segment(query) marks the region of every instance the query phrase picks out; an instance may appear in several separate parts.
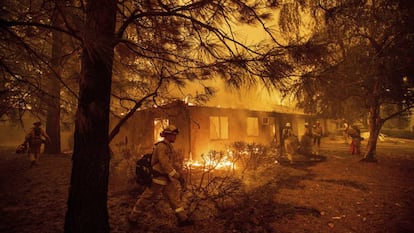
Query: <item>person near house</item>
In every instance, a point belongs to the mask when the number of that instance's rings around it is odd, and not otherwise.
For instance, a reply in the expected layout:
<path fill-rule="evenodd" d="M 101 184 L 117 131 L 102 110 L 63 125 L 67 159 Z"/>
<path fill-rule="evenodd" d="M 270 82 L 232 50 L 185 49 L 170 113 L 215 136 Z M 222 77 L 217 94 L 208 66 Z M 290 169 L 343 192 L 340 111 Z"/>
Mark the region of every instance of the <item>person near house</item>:
<path fill-rule="evenodd" d="M 39 163 L 41 148 L 42 143 L 46 142 L 50 143 L 50 138 L 46 133 L 40 126 L 41 126 L 41 122 L 36 122 L 32 125 L 34 126 L 30 131 L 25 137 L 25 140 L 23 144 L 29 145 L 28 146 L 28 155 L 30 162 L 30 167 L 32 167 L 38 165 Z"/>
<path fill-rule="evenodd" d="M 319 151 L 321 142 L 322 132 L 322 128 L 319 121 L 316 121 L 316 125 L 315 123 L 312 128 L 313 144 L 314 148 L 315 146 L 317 147 L 316 154 L 319 154 Z"/>
<path fill-rule="evenodd" d="M 155 144 L 152 157 L 151 163 L 153 171 L 153 177 L 151 186 L 147 187 L 140 197 L 138 198 L 131 211 L 128 218 L 129 223 L 134 225 L 139 223 L 139 218 L 153 202 L 157 200 L 158 195 L 162 194 L 166 199 L 173 210 L 178 220 L 178 227 L 192 225 L 193 221 L 189 219 L 183 205 L 181 198 L 179 184 L 183 185 L 184 181 L 183 175 L 181 171 L 182 166 L 179 162 L 173 147 L 172 143 L 174 143 L 179 132 L 177 128 L 173 125 L 168 125 L 159 135 L 164 138 L 162 141 Z"/>
<path fill-rule="evenodd" d="M 290 163 L 293 163 L 293 158 L 297 151 L 298 147 L 298 142 L 297 137 L 293 132 L 292 127 L 290 122 L 286 122 L 285 126 L 282 131 L 282 135 L 284 142 L 284 147 L 286 155 Z"/>
<path fill-rule="evenodd" d="M 348 145 L 348 140 L 349 136 L 348 132 L 349 128 L 349 124 L 345 121 L 343 124 L 343 135 L 344 143 Z"/>
<path fill-rule="evenodd" d="M 350 137 L 352 138 L 350 146 L 350 151 L 351 155 L 360 155 L 361 153 L 361 142 L 363 138 L 361 137 L 361 133 L 359 128 L 357 125 L 353 125 L 349 128 L 348 132 Z"/>
<path fill-rule="evenodd" d="M 310 123 L 305 122 L 304 127 L 305 125 L 305 131 L 300 140 L 300 146 L 298 152 L 303 155 L 305 156 L 309 156 L 312 155 L 312 130 L 309 124 Z"/>

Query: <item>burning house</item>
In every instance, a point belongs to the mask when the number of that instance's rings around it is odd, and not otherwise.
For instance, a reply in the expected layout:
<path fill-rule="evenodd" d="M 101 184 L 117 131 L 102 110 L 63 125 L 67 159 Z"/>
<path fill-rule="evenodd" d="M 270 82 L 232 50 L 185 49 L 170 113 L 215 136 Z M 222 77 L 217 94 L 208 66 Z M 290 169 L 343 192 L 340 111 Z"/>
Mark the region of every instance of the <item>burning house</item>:
<path fill-rule="evenodd" d="M 153 144 L 161 139 L 159 133 L 162 131 L 163 125 L 174 124 L 179 128 L 180 132 L 174 145 L 175 149 L 186 159 L 196 160 L 200 158 L 201 154 L 209 152 L 210 150 L 225 151 L 231 143 L 238 141 L 257 144 L 268 145 L 272 142 L 279 142 L 282 129 L 286 122 L 291 122 L 294 132 L 298 135 L 302 135 L 304 130 L 304 123 L 310 117 L 302 113 L 296 112 L 288 112 L 282 109 L 279 111 L 261 111 L 255 110 L 189 105 L 182 101 L 176 101 L 164 106 L 137 111 L 134 115 L 121 129 L 119 135 L 115 138 L 113 143 L 118 144 L 124 144 L 135 153 L 142 154 L 152 151 Z"/>

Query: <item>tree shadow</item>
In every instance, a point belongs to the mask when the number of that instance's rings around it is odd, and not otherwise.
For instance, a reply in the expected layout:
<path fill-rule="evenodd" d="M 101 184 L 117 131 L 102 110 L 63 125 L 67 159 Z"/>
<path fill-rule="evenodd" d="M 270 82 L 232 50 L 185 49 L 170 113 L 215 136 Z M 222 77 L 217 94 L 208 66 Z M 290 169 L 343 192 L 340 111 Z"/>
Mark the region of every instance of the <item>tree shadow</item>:
<path fill-rule="evenodd" d="M 309 167 L 314 166 L 319 163 L 324 162 L 327 160 L 327 157 L 322 155 L 303 155 L 299 157 L 300 159 L 292 161 L 290 161 L 284 158 L 282 158 L 278 160 L 279 164 L 283 166 L 295 168 L 300 169 L 305 169 Z"/>
<path fill-rule="evenodd" d="M 274 197 L 278 193 L 280 189 L 301 189 L 305 188 L 300 182 L 304 180 L 312 180 L 315 178 L 315 174 L 311 173 L 307 168 L 313 163 L 303 163 L 299 164 L 296 164 L 292 167 L 307 171 L 301 175 L 293 175 L 285 174 L 282 176 L 276 176 L 262 186 L 248 192 L 239 200 L 236 205 L 219 210 L 216 219 L 221 221 L 227 232 L 275 232 L 272 223 L 285 218 L 292 218 L 298 215 L 305 215 L 317 217 L 322 216 L 319 210 L 315 208 L 287 203 L 282 203 L 276 202 Z"/>
<path fill-rule="evenodd" d="M 368 190 L 368 187 L 365 185 L 361 183 L 355 182 L 357 181 L 343 180 L 326 179 L 322 179 L 318 181 L 324 182 L 336 184 L 341 186 L 345 186 L 354 188 L 359 190 L 366 191 Z"/>

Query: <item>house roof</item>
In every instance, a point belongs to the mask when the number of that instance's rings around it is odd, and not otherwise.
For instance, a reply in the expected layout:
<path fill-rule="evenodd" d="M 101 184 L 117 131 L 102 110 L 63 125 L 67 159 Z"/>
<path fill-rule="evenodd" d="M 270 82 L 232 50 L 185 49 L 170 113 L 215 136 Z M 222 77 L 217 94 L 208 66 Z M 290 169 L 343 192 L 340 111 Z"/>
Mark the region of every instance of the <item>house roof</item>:
<path fill-rule="evenodd" d="M 185 103 L 186 102 L 179 100 L 177 100 L 163 105 L 163 107 L 173 107 L 176 105 L 186 105 L 191 108 L 199 108 L 197 107 L 205 108 L 226 109 L 233 109 L 251 111 L 272 112 L 277 113 L 281 113 L 299 115 L 309 115 L 307 114 L 306 114 L 302 111 L 298 109 L 283 105 L 276 105 L 268 106 L 266 109 L 257 107 L 258 108 L 250 108 L 235 106 L 224 106 L 218 105 L 220 106 L 204 105 L 197 105 Z"/>

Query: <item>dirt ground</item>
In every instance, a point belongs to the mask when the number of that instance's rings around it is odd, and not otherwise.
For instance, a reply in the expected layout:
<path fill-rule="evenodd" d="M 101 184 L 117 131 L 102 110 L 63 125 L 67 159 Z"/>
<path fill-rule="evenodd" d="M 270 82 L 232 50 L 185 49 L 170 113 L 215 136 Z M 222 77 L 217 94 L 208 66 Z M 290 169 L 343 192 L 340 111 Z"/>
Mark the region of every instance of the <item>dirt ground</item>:
<path fill-rule="evenodd" d="M 414 141 L 380 142 L 378 146 L 377 163 L 358 162 L 362 157 L 349 155 L 347 145 L 340 142 L 325 139 L 320 152 L 327 158 L 325 162 L 288 164 L 275 162 L 246 178 L 250 184 L 248 190 L 249 195 L 244 197 L 238 204 L 221 210 L 201 209 L 194 210 L 193 215 L 196 224 L 190 227 L 182 228 L 175 227 L 173 218 L 170 212 L 162 210 L 165 203 L 145 219 L 141 226 L 135 228 L 127 225 L 126 217 L 137 195 L 137 187 L 126 182 L 124 177 L 118 177 L 115 169 L 111 175 L 108 199 L 108 207 L 110 216 L 111 232 L 230 232 L 234 233 L 243 232 L 299 232 L 322 233 L 327 232 L 346 233 L 350 232 L 379 233 L 403 233 L 414 232 Z M 40 165 L 30 169 L 26 156 L 14 153 L 14 148 L 2 147 L 0 153 L 0 232 L 9 233 L 54 233 L 63 232 L 63 228 L 68 187 L 70 177 L 71 159 L 69 154 L 51 155 L 43 155 Z"/>

